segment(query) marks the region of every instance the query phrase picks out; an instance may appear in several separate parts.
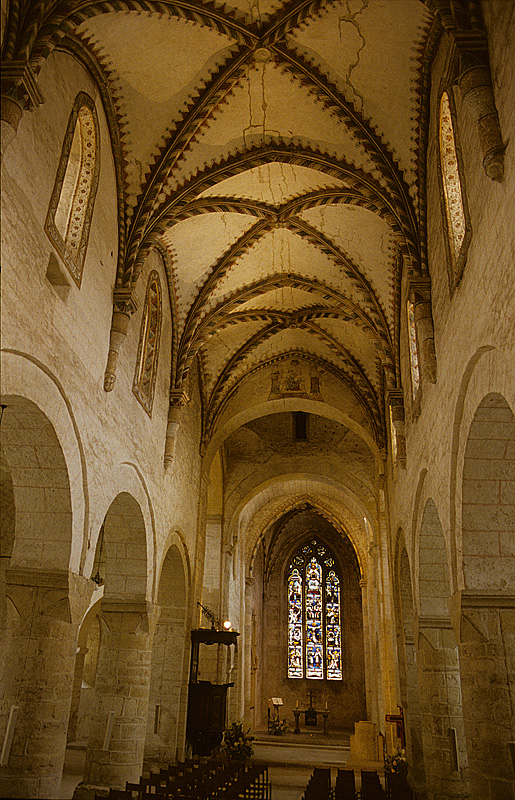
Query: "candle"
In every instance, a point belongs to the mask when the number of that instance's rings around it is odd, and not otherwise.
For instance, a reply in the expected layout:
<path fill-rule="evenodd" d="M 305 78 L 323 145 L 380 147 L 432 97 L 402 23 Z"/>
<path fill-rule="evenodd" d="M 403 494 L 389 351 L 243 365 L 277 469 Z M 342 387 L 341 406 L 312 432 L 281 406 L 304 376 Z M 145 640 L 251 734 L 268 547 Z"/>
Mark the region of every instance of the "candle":
<path fill-rule="evenodd" d="M 298 699 L 296 702 L 296 709 L 298 709 L 299 705 Z"/>
<path fill-rule="evenodd" d="M 328 705 L 326 700 L 325 707 L 326 712 L 328 709 Z"/>

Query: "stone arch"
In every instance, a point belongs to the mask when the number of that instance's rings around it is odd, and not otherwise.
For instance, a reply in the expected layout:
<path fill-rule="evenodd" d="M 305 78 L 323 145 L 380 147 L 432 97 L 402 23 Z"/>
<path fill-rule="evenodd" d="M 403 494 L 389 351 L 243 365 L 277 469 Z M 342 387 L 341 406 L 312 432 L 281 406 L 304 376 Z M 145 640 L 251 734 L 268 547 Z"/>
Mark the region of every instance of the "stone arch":
<path fill-rule="evenodd" d="M 513 533 L 515 529 L 515 417 L 505 398 L 497 393 L 491 393 L 484 398 L 477 409 L 470 427 L 464 456 L 462 522 L 463 573 L 465 589 L 472 592 L 506 590 L 515 585 L 515 559 L 511 557 L 515 554 Z"/>
<path fill-rule="evenodd" d="M 364 653 L 364 620 L 362 600 L 361 577 L 356 553 L 348 537 L 343 538 L 341 522 L 337 528 L 317 506 L 303 508 L 302 505 L 275 515 L 271 530 L 266 531 L 260 547 L 265 558 L 258 557 L 254 582 L 248 595 L 248 604 L 254 612 L 262 650 L 255 653 L 263 664 L 261 697 L 255 697 L 260 706 L 261 718 L 266 712 L 267 699 L 276 692 L 283 697 L 286 709 L 295 707 L 297 699 L 302 704 L 309 690 L 315 693 L 315 704 L 320 710 L 326 702 L 331 708 L 331 727 L 338 729 L 350 729 L 354 723 L 366 717 L 366 675 Z M 305 671 L 300 677 L 288 677 L 288 576 L 289 566 L 298 549 L 313 538 L 332 556 L 340 584 L 341 660 L 342 678 L 334 681 L 325 675 L 322 680 L 310 679 Z"/>
<path fill-rule="evenodd" d="M 64 760 L 69 703 L 71 698 L 78 623 L 89 598 L 90 590 L 86 580 L 69 571 L 73 550 L 73 506 L 70 476 L 61 439 L 48 415 L 36 403 L 24 396 L 4 393 L 1 423 L 2 447 L 2 499 L 6 505 L 2 512 L 2 551 L 1 567 L 3 592 L 1 628 L 8 646 L 3 648 L 5 684 L 0 712 L 4 723 L 10 705 L 19 709 L 9 763 L 0 769 L 0 791 L 7 796 L 51 796 L 58 792 Z M 26 658 L 28 652 L 39 653 L 40 659 Z M 23 751 L 27 740 L 34 742 L 29 752 Z M 69 433 L 61 418 L 61 426 Z"/>
<path fill-rule="evenodd" d="M 515 568 L 513 532 L 515 528 L 515 418 L 512 409 L 503 395 L 498 392 L 488 392 L 475 410 L 465 443 L 462 478 L 462 563 L 464 588 L 461 593 L 459 621 L 461 674 L 463 694 L 463 712 L 469 761 L 472 798 L 512 797 L 515 792 L 515 783 L 510 749 L 515 733 L 512 710 L 515 669 L 513 665 L 513 638 L 510 632 L 515 627 Z"/>
<path fill-rule="evenodd" d="M 340 487 L 332 486 L 312 476 L 301 476 L 289 475 L 272 482 L 268 487 L 258 487 L 251 497 L 238 510 L 240 514 L 250 506 L 251 502 L 255 500 L 251 515 L 245 519 L 246 561 L 247 571 L 251 570 L 259 541 L 265 530 L 275 519 L 293 509 L 308 504 L 316 510 L 342 534 L 347 536 L 352 544 L 358 561 L 361 578 L 366 577 L 367 569 L 365 531 L 358 521 L 363 512 L 358 502 Z"/>
<path fill-rule="evenodd" d="M 187 704 L 187 661 L 189 654 L 186 639 L 188 577 L 181 552 L 176 543 L 172 543 L 167 550 L 161 566 L 157 592 L 157 615 L 152 647 L 151 675 L 145 753 L 145 763 L 154 769 L 163 764 L 173 762 L 183 753 L 186 708 Z"/>
<path fill-rule="evenodd" d="M 138 780 L 142 770 L 149 695 L 152 633 L 155 622 L 153 605 L 147 602 L 148 567 L 147 562 L 147 537 L 145 519 L 140 503 L 128 491 L 121 491 L 115 497 L 108 508 L 97 544 L 97 551 L 101 546 L 105 554 L 105 582 L 100 611 L 101 634 L 83 786 L 106 785 L 122 788 L 128 780 Z"/>
<path fill-rule="evenodd" d="M 450 594 L 449 562 L 442 528 L 437 508 L 432 498 L 428 498 L 425 504 L 418 537 L 419 543 L 419 598 L 421 615 L 448 617 L 447 600 Z"/>
<path fill-rule="evenodd" d="M 205 454 L 205 463 L 209 465 L 216 452 L 228 436 L 240 427 L 253 420 L 266 415 L 288 411 L 302 411 L 327 418 L 339 423 L 350 429 L 365 442 L 379 463 L 381 462 L 381 455 L 379 447 L 370 432 L 350 415 L 331 405 L 315 400 L 296 398 L 286 398 L 278 400 L 268 400 L 251 405 L 234 413 L 225 413 L 218 421 Z"/>
<path fill-rule="evenodd" d="M 82 574 L 87 545 L 87 533 L 89 521 L 89 496 L 87 464 L 81 435 L 72 405 L 63 386 L 55 375 L 39 360 L 28 354 L 11 350 L 3 350 L 1 382 L 2 386 L 2 404 L 8 407 L 11 399 L 16 402 L 26 403 L 38 409 L 52 427 L 62 453 L 67 469 L 72 514 L 71 525 L 71 537 L 68 563 L 63 567 Z M 42 460 L 40 468 L 46 468 L 46 464 Z"/>
<path fill-rule="evenodd" d="M 147 588 L 147 550 L 145 522 L 140 505 L 132 495 L 127 492 L 120 492 L 112 502 L 105 517 L 103 528 L 104 532 L 103 545 L 105 552 L 105 598 L 136 599 L 140 600 L 146 598 Z"/>
<path fill-rule="evenodd" d="M 12 395 L 2 398 L 4 406 L 1 425 L 3 454 L 10 476 L 14 514 L 14 536 L 11 553 L 11 563 L 28 568 L 66 570 L 70 562 L 72 539 L 72 506 L 68 469 L 61 445 L 51 422 L 36 404 L 26 398 Z"/>

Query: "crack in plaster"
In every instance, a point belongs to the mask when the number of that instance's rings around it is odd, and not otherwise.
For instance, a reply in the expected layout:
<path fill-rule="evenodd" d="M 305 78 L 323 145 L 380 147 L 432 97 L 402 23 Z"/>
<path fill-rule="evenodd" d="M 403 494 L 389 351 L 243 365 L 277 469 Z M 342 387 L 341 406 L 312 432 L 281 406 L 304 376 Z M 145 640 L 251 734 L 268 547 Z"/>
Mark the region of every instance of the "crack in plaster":
<path fill-rule="evenodd" d="M 345 81 L 351 89 L 353 93 L 361 102 L 361 112 L 364 108 L 364 98 L 353 85 L 351 81 L 351 77 L 354 70 L 359 66 L 361 54 L 366 45 L 366 41 L 360 29 L 359 23 L 356 18 L 368 7 L 368 0 L 357 0 L 362 3 L 360 8 L 353 12 L 351 10 L 351 0 L 345 0 L 345 5 L 347 10 L 347 14 L 338 18 L 340 40 L 342 40 L 342 24 L 347 23 L 355 28 L 362 43 L 358 48 L 356 54 L 356 60 L 349 64 L 347 72 L 344 78 Z"/>

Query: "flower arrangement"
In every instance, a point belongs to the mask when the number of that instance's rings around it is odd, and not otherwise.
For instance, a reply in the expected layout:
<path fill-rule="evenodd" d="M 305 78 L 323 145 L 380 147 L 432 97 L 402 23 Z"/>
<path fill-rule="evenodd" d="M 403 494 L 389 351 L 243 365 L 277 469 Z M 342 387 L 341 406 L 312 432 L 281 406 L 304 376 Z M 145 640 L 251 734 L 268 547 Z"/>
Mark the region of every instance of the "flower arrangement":
<path fill-rule="evenodd" d="M 286 718 L 281 719 L 272 717 L 269 722 L 269 731 L 274 735 L 282 735 L 288 731 L 288 726 Z"/>
<path fill-rule="evenodd" d="M 407 770 L 406 750 L 403 749 L 392 755 L 385 754 L 384 764 L 385 766 L 385 771 L 391 773 L 401 773 Z"/>
<path fill-rule="evenodd" d="M 238 760 L 244 760 L 253 756 L 253 748 L 251 744 L 255 737 L 248 735 L 250 729 L 244 732 L 242 722 L 234 722 L 224 731 L 223 740 L 220 751 L 231 759 Z"/>

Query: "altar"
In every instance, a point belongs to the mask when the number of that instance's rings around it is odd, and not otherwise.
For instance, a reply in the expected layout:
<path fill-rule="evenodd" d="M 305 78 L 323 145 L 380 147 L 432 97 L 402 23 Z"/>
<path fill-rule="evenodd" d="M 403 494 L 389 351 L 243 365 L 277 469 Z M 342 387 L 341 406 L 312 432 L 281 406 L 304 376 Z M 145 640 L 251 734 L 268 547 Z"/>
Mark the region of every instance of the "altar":
<path fill-rule="evenodd" d="M 293 711 L 295 721 L 294 734 L 300 734 L 300 717 L 302 713 L 304 716 L 304 724 L 306 728 L 318 727 L 318 715 L 321 715 L 323 719 L 323 734 L 328 736 L 328 720 L 329 714 L 326 702 L 324 711 L 317 711 L 313 704 L 313 691 L 308 691 L 309 704 L 308 708 L 300 709 L 297 701 L 296 707 Z"/>

